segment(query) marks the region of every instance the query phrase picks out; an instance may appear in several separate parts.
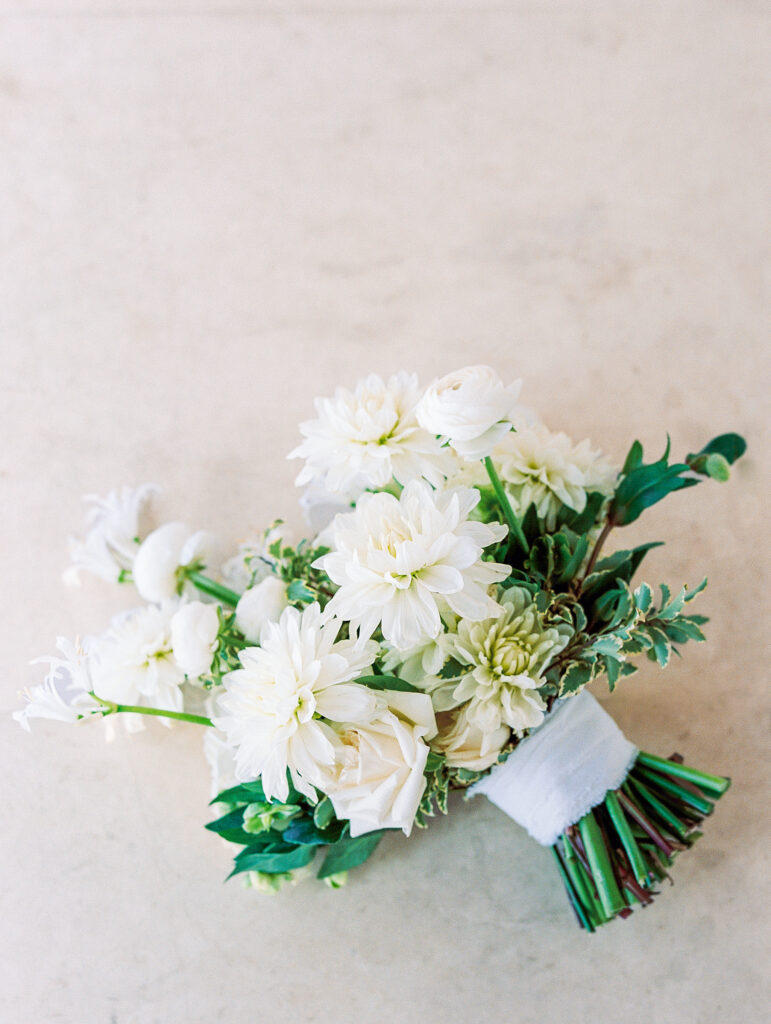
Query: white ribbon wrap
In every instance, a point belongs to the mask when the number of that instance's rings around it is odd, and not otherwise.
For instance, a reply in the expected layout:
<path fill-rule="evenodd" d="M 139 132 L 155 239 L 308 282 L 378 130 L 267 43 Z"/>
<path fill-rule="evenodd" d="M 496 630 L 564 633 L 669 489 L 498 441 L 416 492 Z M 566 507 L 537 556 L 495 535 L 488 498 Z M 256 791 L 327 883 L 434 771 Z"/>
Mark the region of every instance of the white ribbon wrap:
<path fill-rule="evenodd" d="M 585 689 L 579 695 L 558 703 L 539 728 L 517 745 L 507 760 L 469 789 L 471 796 L 481 793 L 524 828 L 542 845 L 551 846 L 565 829 L 578 821 L 595 806 L 602 802 L 607 792 L 620 786 L 635 761 L 638 751 L 626 738 L 613 720 Z"/>

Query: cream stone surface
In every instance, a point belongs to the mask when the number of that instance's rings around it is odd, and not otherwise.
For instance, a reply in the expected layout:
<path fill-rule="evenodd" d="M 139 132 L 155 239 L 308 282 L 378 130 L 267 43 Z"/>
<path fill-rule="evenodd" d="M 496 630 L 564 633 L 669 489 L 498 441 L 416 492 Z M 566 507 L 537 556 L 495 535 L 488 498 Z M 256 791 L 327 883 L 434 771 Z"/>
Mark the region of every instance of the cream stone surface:
<path fill-rule="evenodd" d="M 0 5 L 0 423 L 0 509 L 5 586 L 3 608 L 0 1019 L 9 1024 L 248 1024 L 643 1022 L 748 1024 L 767 1019 L 767 678 L 769 609 L 766 576 L 768 313 L 768 21 L 760 2 L 494 2 L 229 2 L 221 0 L 1 0 Z M 342 892 L 309 883 L 272 899 L 223 883 L 230 855 L 206 830 L 209 777 L 196 727 L 157 728 L 105 744 L 101 725 L 38 723 L 28 735 L 10 719 L 20 689 L 42 678 L 30 659 L 53 651 L 55 636 L 97 631 L 133 596 L 89 578 L 75 591 L 61 583 L 68 534 L 81 528 L 81 494 L 148 480 L 163 486 L 157 517 L 215 529 L 228 546 L 280 515 L 301 527 L 290 452 L 315 397 L 372 371 L 416 370 L 423 380 L 480 361 L 524 382 L 523 396 L 553 427 L 591 438 L 620 461 L 635 435 L 655 454 L 670 431 L 675 452 L 686 454 L 720 431 L 739 429 L 751 446 L 731 482 L 676 494 L 618 537 L 620 544 L 665 539 L 644 566 L 650 581 L 711 582 L 699 609 L 710 616 L 709 643 L 690 650 L 664 675 L 650 664 L 609 698 L 600 684 L 593 690 L 638 746 L 733 776 L 733 787 L 653 908 L 587 937 L 576 929 L 549 855 L 484 799 L 453 803 L 451 815 L 410 839 L 392 835 Z"/>

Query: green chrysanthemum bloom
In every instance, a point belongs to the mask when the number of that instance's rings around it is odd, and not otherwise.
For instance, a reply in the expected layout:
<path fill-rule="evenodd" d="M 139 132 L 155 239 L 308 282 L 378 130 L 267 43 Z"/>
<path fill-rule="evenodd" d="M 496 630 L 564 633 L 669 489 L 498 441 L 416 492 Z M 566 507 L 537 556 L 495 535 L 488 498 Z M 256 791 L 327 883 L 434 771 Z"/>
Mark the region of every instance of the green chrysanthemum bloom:
<path fill-rule="evenodd" d="M 468 702 L 467 717 L 484 734 L 489 734 L 505 725 L 519 735 L 542 723 L 546 706 L 537 689 L 543 682 L 542 676 L 553 658 L 566 646 L 572 632 L 567 625 L 547 626 L 527 590 L 515 586 L 504 591 L 498 600 L 504 610 L 502 616 L 475 623 L 461 620 L 454 642 L 454 657 L 468 669 L 453 695 L 457 703 Z"/>

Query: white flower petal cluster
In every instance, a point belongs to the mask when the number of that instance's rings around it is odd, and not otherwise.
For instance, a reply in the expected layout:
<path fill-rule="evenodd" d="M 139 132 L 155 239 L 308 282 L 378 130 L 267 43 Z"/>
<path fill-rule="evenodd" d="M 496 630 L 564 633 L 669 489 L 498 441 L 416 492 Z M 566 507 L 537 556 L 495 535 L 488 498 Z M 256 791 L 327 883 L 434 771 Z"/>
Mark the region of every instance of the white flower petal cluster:
<path fill-rule="evenodd" d="M 495 763 L 500 752 L 511 737 L 511 731 L 508 726 L 502 725 L 490 732 L 483 731 L 470 715 L 471 707 L 468 703 L 451 711 L 444 711 L 437 714 L 438 733 L 431 742 L 431 749 L 445 757 L 448 766 L 476 771 L 485 771 Z"/>
<path fill-rule="evenodd" d="M 171 633 L 172 649 L 175 660 L 188 678 L 195 679 L 209 672 L 218 645 L 219 617 L 216 606 L 198 601 L 193 601 L 182 605 L 171 619 Z"/>
<path fill-rule="evenodd" d="M 553 433 L 541 424 L 520 425 L 515 432 L 507 434 L 494 450 L 492 457 L 499 475 L 515 510 L 519 515 L 524 515 L 530 505 L 534 504 L 539 517 L 545 521 L 548 530 L 554 529 L 560 505 L 564 505 L 579 513 L 585 508 L 588 493 L 597 492 L 607 495 L 612 494 L 619 471 L 599 452 L 592 449 L 588 440 L 575 444 L 565 433 Z"/>
<path fill-rule="evenodd" d="M 323 773 L 322 788 L 329 795 L 338 818 L 350 820 L 350 835 L 354 837 L 382 828 L 399 828 L 409 837 L 426 785 L 424 771 L 429 751 L 426 741 L 436 734 L 436 724 L 430 697 L 419 693 L 385 691 L 382 696 L 383 704 L 368 722 L 351 723 L 335 728 L 340 744 L 334 764 Z"/>
<path fill-rule="evenodd" d="M 298 486 L 312 483 L 339 497 L 356 497 L 368 488 L 386 487 L 394 478 L 403 485 L 422 477 L 438 487 L 443 480 L 441 448 L 435 436 L 418 423 L 415 412 L 421 393 L 416 375 L 401 372 L 385 380 L 374 374 L 359 382 L 353 391 L 339 387 L 332 398 L 319 398 L 315 402 L 318 418 L 301 424 L 300 429 L 305 439 L 288 457 L 305 459 L 306 463 L 297 478 Z"/>
<path fill-rule="evenodd" d="M 506 387 L 495 372 L 488 366 L 480 365 L 467 367 L 452 373 L 435 382 L 427 389 L 418 406 L 416 415 L 421 426 L 431 433 L 442 437 L 458 454 L 467 459 L 477 460 L 489 455 L 495 446 L 511 429 L 511 420 L 521 386 L 521 380 Z"/>
<path fill-rule="evenodd" d="M 92 687 L 98 697 L 120 704 L 141 705 L 176 711 L 183 710 L 183 694 L 180 688 L 185 680 L 185 673 L 174 657 L 172 645 L 172 620 L 180 605 L 175 601 L 169 601 L 157 606 L 141 606 L 115 618 L 106 632 L 92 641 L 90 646 Z M 159 720 L 168 725 L 168 719 Z"/>
<path fill-rule="evenodd" d="M 487 736 L 505 725 L 519 735 L 542 723 L 546 706 L 538 691 L 544 672 L 552 660 L 567 644 L 572 633 L 566 625 L 546 626 L 528 591 L 519 587 L 510 587 L 499 597 L 503 612 L 499 617 L 482 622 L 461 621 L 454 639 L 455 658 L 468 669 L 454 692 L 454 698 L 458 705 L 468 702 L 468 720 Z"/>
<path fill-rule="evenodd" d="M 180 568 L 193 567 L 202 568 L 213 561 L 217 550 L 216 538 L 207 531 L 191 532 L 185 524 L 178 522 L 169 522 L 150 533 L 141 545 L 134 560 L 133 578 L 138 591 L 145 600 L 153 602 L 164 602 L 181 591 Z"/>
<path fill-rule="evenodd" d="M 57 637 L 56 646 L 62 657 L 49 656 L 36 659 L 33 664 L 44 663 L 50 667 L 43 683 L 32 687 L 24 693 L 26 702 L 23 708 L 13 713 L 13 718 L 29 732 L 29 719 L 41 718 L 73 723 L 83 718 L 100 713 L 101 707 L 89 694 L 93 687 L 90 670 L 90 661 L 87 640 L 82 644 L 76 644 L 64 637 Z"/>
<path fill-rule="evenodd" d="M 379 625 L 387 643 L 404 650 L 437 636 L 442 630 L 440 604 L 470 620 L 477 621 L 499 613 L 499 607 L 488 594 L 489 586 L 507 577 L 511 567 L 482 560 L 483 549 L 505 537 L 506 527 L 497 523 L 485 524 L 468 520 L 468 515 L 479 501 L 479 491 L 459 487 L 438 492 L 421 482 L 413 482 L 406 487 L 399 498 L 385 492 L 363 495 L 352 513 L 337 516 L 330 530 L 333 550 L 313 564 L 323 569 L 339 588 L 325 611 L 349 622 L 362 638 L 370 637 Z"/>
<path fill-rule="evenodd" d="M 236 607 L 236 626 L 251 643 L 259 643 L 261 631 L 265 623 L 277 621 L 288 604 L 287 584 L 275 576 L 269 575 L 243 594 Z"/>
<path fill-rule="evenodd" d="M 322 769 L 333 766 L 339 741 L 327 722 L 365 722 L 371 720 L 379 702 L 374 691 L 352 681 L 372 664 L 379 650 L 374 642 L 337 641 L 340 622 L 322 622 L 320 607 L 314 603 L 301 613 L 294 608 L 286 608 L 277 623 L 266 622 L 261 633 L 261 646 L 240 652 L 241 667 L 223 677 L 225 692 L 219 699 L 215 723 L 236 750 L 236 776 L 241 782 L 261 778 L 266 797 L 285 801 L 288 795 L 287 769 L 296 788 L 313 801 Z"/>
<path fill-rule="evenodd" d="M 79 573 L 85 571 L 110 582 L 119 582 L 122 573 L 131 571 L 141 538 L 141 518 L 152 496 L 158 493 L 158 488 L 146 483 L 136 488 L 125 486 L 118 490 L 113 490 L 105 498 L 95 495 L 87 495 L 84 499 L 88 506 L 86 517 L 87 534 L 83 539 L 71 537 L 69 543 L 72 564 L 64 573 L 65 582 L 77 585 L 79 581 Z"/>

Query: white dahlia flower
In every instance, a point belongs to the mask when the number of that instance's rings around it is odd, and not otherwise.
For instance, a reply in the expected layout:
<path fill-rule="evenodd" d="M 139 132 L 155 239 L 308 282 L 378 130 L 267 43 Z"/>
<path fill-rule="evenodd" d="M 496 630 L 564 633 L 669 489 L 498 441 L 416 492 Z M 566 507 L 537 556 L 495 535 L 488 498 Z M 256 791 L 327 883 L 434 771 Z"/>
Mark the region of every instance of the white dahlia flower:
<path fill-rule="evenodd" d="M 507 434 L 494 450 L 492 457 L 502 482 L 516 512 L 522 516 L 533 503 L 539 516 L 546 522 L 547 529 L 554 529 L 560 505 L 564 505 L 580 513 L 585 507 L 588 493 L 597 492 L 607 495 L 612 494 L 618 472 L 601 453 L 592 449 L 588 440 L 575 444 L 566 434 L 550 432 L 544 425 L 534 424 L 529 426 L 522 425 L 514 432 Z"/>
<path fill-rule="evenodd" d="M 401 372 L 384 381 L 377 375 L 371 375 L 359 382 L 353 391 L 339 387 L 332 398 L 320 398 L 315 401 L 318 418 L 299 425 L 305 439 L 288 457 L 307 460 L 296 481 L 299 486 L 314 482 L 339 498 L 356 497 L 366 489 L 384 487 L 394 478 L 402 485 L 422 477 L 437 486 L 443 482 L 441 447 L 434 435 L 420 426 L 414 413 L 421 395 L 416 375 Z"/>
<path fill-rule="evenodd" d="M 90 649 L 92 656 L 91 673 L 93 689 L 97 696 L 114 703 L 155 707 L 171 711 L 183 711 L 183 695 L 180 688 L 185 680 L 185 673 L 174 657 L 172 647 L 172 620 L 179 607 L 178 602 L 170 601 L 158 606 L 142 606 L 116 617 L 106 632 L 93 640 Z M 131 730 L 142 726 L 127 715 L 127 727 Z M 168 720 L 159 719 L 168 726 Z"/>
<path fill-rule="evenodd" d="M 78 585 L 79 573 L 85 571 L 111 582 L 118 582 L 124 573 L 131 571 L 142 536 L 141 518 L 151 497 L 159 491 L 154 485 L 145 484 L 137 488 L 125 486 L 118 490 L 113 490 L 104 498 L 94 495 L 88 495 L 83 499 L 89 507 L 86 516 L 87 533 L 84 539 L 70 537 L 69 543 L 72 565 L 63 573 L 66 583 Z"/>
<path fill-rule="evenodd" d="M 468 720 L 488 736 L 505 725 L 519 734 L 542 723 L 546 706 L 537 689 L 543 683 L 542 676 L 552 660 L 566 645 L 572 633 L 567 625 L 546 626 L 529 592 L 522 587 L 510 587 L 499 597 L 504 612 L 499 617 L 482 622 L 460 622 L 454 641 L 454 656 L 467 670 L 454 692 L 454 698 L 458 704 L 468 701 Z"/>
<path fill-rule="evenodd" d="M 493 448 L 511 429 L 511 419 L 521 386 L 520 380 L 506 387 L 495 372 L 488 366 L 481 365 L 463 368 L 444 377 L 430 385 L 419 403 L 416 414 L 419 423 L 426 431 L 439 436 L 464 458 L 477 460 L 489 455 Z"/>
<path fill-rule="evenodd" d="M 350 622 L 361 638 L 369 638 L 380 624 L 386 643 L 403 650 L 416 646 L 441 633 L 440 604 L 474 622 L 498 614 L 501 609 L 488 594 L 488 586 L 507 577 L 511 567 L 481 560 L 484 548 L 504 538 L 507 528 L 499 523 L 485 524 L 468 520 L 468 515 L 480 499 L 478 490 L 459 488 L 436 492 L 423 482 L 410 483 L 398 499 L 389 493 L 364 494 L 353 512 L 337 516 L 330 529 L 333 550 L 313 564 L 325 571 L 339 588 L 325 612 Z"/>
<path fill-rule="evenodd" d="M 301 613 L 291 606 L 285 609 L 277 623 L 268 622 L 263 626 L 260 648 L 246 648 L 240 655 L 241 667 L 223 677 L 225 691 L 218 701 L 219 714 L 213 721 L 236 751 L 236 776 L 241 782 L 261 778 L 267 799 L 287 800 L 288 793 L 287 769 L 296 788 L 313 801 L 321 770 L 334 764 L 339 739 L 323 718 L 338 722 L 365 722 L 371 720 L 379 706 L 376 692 L 352 681 L 373 663 L 379 648 L 372 642 L 336 641 L 340 622 L 322 623 L 319 605 L 313 604 Z"/>

